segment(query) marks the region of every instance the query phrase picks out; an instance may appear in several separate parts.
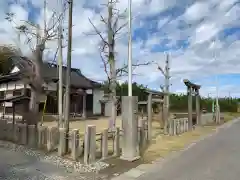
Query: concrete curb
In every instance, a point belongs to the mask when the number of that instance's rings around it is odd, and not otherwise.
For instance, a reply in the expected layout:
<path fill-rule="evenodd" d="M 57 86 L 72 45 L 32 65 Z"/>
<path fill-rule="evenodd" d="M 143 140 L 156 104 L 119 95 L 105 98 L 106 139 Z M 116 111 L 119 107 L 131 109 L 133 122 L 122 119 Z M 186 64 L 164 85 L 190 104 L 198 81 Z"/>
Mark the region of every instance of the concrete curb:
<path fill-rule="evenodd" d="M 218 134 L 220 131 L 230 127 L 234 124 L 240 120 L 240 118 L 237 118 L 222 125 L 216 128 L 216 129 L 214 132 L 204 136 L 202 138 L 198 139 L 192 143 L 188 145 L 183 149 L 178 151 L 172 152 L 168 157 L 164 158 L 160 158 L 152 162 L 154 163 L 150 164 L 142 164 L 135 168 L 131 169 L 128 171 L 124 173 L 119 176 L 113 178 L 110 180 L 133 180 L 138 178 L 144 174 L 155 171 L 156 170 L 160 170 L 163 166 L 166 163 L 178 157 L 184 152 L 190 149 L 195 145 L 198 143 L 211 137 Z"/>

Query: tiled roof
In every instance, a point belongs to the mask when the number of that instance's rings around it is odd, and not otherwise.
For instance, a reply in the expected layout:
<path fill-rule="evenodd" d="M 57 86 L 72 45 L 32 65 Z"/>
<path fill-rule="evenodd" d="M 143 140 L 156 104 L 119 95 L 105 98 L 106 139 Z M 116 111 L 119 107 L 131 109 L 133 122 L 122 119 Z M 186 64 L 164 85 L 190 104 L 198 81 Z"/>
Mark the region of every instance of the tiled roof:
<path fill-rule="evenodd" d="M 93 81 L 84 76 L 79 69 L 73 68 L 71 70 L 71 86 L 76 88 L 91 89 L 95 87 L 100 87 L 101 85 L 100 83 L 96 82 Z M 58 81 L 58 66 L 55 64 L 44 62 L 43 65 L 42 69 L 42 73 L 44 81 L 48 82 L 51 81 Z M 25 67 L 24 66 L 20 66 L 18 62 L 16 65 L 17 66 L 18 66 L 20 70 L 19 72 L 15 72 L 11 74 L 3 76 L 0 76 L 0 83 L 4 83 L 12 81 L 16 81 L 20 80 L 21 76 L 20 76 L 23 71 Z M 63 70 L 63 83 L 65 87 L 66 81 L 66 77 L 67 69 L 64 65 Z M 16 59 L 15 57 L 15 62 L 16 60 L 19 62 L 24 58 L 19 57 Z"/>

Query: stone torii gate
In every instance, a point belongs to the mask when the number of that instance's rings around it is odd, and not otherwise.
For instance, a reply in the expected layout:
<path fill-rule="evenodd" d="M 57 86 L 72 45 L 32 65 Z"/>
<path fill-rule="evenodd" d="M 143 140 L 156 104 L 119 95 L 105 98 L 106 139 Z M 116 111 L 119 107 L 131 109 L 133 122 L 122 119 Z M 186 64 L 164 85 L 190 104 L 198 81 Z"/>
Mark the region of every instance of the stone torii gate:
<path fill-rule="evenodd" d="M 192 96 L 195 95 L 196 101 L 196 124 L 201 124 L 201 120 L 200 103 L 200 96 L 199 91 L 201 87 L 202 86 L 193 83 L 186 79 L 182 80 L 187 87 L 188 99 L 188 126 L 189 130 L 192 129 L 193 125 L 193 120 L 192 113 L 193 115 L 192 104 Z"/>

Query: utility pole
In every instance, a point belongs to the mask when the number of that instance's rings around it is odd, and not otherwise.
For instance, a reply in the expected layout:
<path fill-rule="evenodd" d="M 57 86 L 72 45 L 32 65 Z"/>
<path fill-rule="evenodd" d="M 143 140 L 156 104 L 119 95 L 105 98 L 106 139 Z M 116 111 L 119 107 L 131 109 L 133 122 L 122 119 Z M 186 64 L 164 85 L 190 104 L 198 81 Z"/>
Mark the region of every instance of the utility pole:
<path fill-rule="evenodd" d="M 218 76 L 217 73 L 215 79 L 216 77 L 216 113 L 215 111 L 216 115 L 215 117 L 216 119 L 216 123 L 220 123 L 220 113 L 219 100 L 218 102 L 219 98 L 219 85 L 218 80 Z M 216 55 L 216 51 L 214 48 L 214 60 L 217 61 Z M 214 44 L 215 46 L 215 41 L 213 42 Z"/>
<path fill-rule="evenodd" d="M 132 0 L 128 0 L 128 96 L 132 96 L 132 12 L 131 8 Z"/>
<path fill-rule="evenodd" d="M 66 94 L 65 101 L 66 99 L 65 116 L 65 120 L 66 136 L 66 148 L 68 151 L 68 146 L 69 128 L 69 123 L 70 105 L 70 91 L 71 77 L 70 79 L 71 71 L 71 62 L 72 44 L 72 18 L 73 4 L 73 0 L 69 0 L 68 2 L 69 6 L 69 14 L 68 31 L 68 43 L 67 60 L 67 66 L 66 83 Z"/>
<path fill-rule="evenodd" d="M 62 69 L 63 63 L 62 46 L 62 23 L 63 17 L 61 17 L 59 22 L 58 37 L 58 73 L 59 79 L 58 86 L 58 113 L 59 117 L 58 126 L 62 128 L 63 128 L 63 80 Z M 61 14 L 62 8 L 61 8 L 63 4 L 62 5 L 62 0 L 59 0 L 59 12 L 60 10 L 59 17 Z"/>
<path fill-rule="evenodd" d="M 169 111 L 169 95 L 170 79 L 170 74 L 169 69 L 170 71 L 169 60 L 169 55 L 167 52 L 166 56 L 165 69 L 165 80 L 164 95 L 164 130 L 167 134 L 168 119 Z"/>

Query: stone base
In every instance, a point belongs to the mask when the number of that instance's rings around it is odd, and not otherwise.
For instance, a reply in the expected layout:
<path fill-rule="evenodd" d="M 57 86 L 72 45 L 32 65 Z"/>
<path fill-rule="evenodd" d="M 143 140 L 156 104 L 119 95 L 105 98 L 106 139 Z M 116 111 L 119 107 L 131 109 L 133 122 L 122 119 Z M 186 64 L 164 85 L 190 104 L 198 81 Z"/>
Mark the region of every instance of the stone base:
<path fill-rule="evenodd" d="M 126 157 L 123 155 L 119 157 L 121 158 L 119 159 L 132 162 L 137 160 L 141 158 L 140 156 L 132 157 Z"/>

